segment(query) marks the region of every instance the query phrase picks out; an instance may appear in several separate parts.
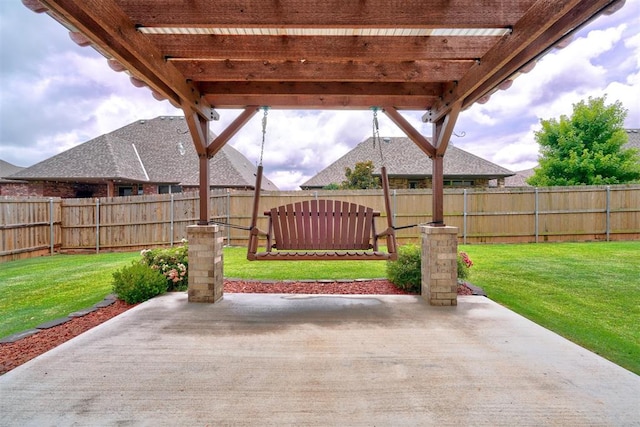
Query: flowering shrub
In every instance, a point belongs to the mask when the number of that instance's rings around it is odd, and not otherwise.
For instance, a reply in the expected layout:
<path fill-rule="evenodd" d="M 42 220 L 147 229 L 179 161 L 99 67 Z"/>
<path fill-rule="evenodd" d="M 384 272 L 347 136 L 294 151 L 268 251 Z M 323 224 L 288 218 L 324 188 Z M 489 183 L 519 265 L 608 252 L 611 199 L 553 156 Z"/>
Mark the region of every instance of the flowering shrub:
<path fill-rule="evenodd" d="M 468 269 L 473 266 L 473 262 L 469 257 L 467 253 L 460 251 L 457 257 L 457 275 L 458 279 L 464 279 L 468 278 L 469 274 Z"/>
<path fill-rule="evenodd" d="M 170 248 L 161 248 L 141 251 L 142 258 L 141 263 L 147 265 L 163 274 L 167 280 L 167 291 L 183 291 L 187 289 L 188 285 L 188 246 L 186 240 L 183 239 L 183 245 Z"/>

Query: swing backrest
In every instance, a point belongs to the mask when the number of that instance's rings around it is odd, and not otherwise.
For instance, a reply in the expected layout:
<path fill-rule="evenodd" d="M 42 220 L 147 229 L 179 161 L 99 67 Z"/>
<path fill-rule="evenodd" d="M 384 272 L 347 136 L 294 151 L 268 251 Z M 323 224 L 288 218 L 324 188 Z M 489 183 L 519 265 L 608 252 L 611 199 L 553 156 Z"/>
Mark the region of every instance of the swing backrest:
<path fill-rule="evenodd" d="M 294 203 L 277 207 L 265 212 L 270 219 L 270 231 L 273 248 L 279 250 L 365 250 L 372 249 L 377 250 L 372 243 L 372 239 L 375 235 L 374 217 L 379 216 L 380 212 L 374 212 L 372 208 L 343 201 L 321 199 Z"/>

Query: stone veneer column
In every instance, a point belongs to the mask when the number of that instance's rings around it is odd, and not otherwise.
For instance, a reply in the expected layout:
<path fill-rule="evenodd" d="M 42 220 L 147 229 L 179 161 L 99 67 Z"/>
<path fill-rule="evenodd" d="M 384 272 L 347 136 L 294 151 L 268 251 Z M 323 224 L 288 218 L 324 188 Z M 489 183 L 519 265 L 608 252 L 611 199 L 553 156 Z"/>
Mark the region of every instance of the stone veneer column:
<path fill-rule="evenodd" d="M 214 303 L 223 297 L 223 236 L 218 225 L 196 225 L 187 227 L 188 247 L 188 302 L 205 302 Z"/>
<path fill-rule="evenodd" d="M 446 306 L 457 305 L 457 228 L 448 226 L 441 227 L 427 226 L 421 226 L 422 244 L 422 297 L 429 301 L 429 305 Z"/>

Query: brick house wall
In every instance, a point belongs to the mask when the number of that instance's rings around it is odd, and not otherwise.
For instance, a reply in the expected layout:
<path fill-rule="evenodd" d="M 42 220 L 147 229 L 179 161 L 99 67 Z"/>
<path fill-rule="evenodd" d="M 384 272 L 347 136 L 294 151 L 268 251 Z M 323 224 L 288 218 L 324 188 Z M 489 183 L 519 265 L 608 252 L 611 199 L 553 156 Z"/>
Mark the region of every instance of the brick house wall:
<path fill-rule="evenodd" d="M 101 184 L 74 183 L 68 182 L 44 182 L 43 191 L 42 196 L 47 197 L 74 198 L 86 198 L 107 197 L 107 184 Z"/>
<path fill-rule="evenodd" d="M 0 185 L 0 196 L 15 196 L 19 197 L 36 196 L 42 196 L 42 186 L 35 185 L 31 185 L 27 183 L 20 183 L 2 182 Z"/>
<path fill-rule="evenodd" d="M 389 177 L 389 185 L 390 189 L 407 189 L 411 188 L 422 189 L 427 189 L 431 188 L 431 178 L 413 179 L 394 177 Z M 410 183 L 414 183 L 414 187 L 410 187 Z"/>
<path fill-rule="evenodd" d="M 24 197 L 28 196 L 49 197 L 72 198 L 88 198 L 109 197 L 109 186 L 111 186 L 110 195 L 117 197 L 121 187 L 126 187 L 131 189 L 131 194 L 135 195 L 139 194 L 137 190 L 142 189 L 142 194 L 147 195 L 159 194 L 159 189 L 157 184 L 135 184 L 121 183 L 115 184 L 111 182 L 107 183 L 82 183 L 66 182 L 44 181 L 33 181 L 29 182 L 0 182 L 0 195 L 5 196 L 17 196 Z M 198 186 L 186 187 L 182 191 L 198 191 Z"/>
<path fill-rule="evenodd" d="M 143 194 L 146 195 L 154 194 L 158 194 L 158 185 L 152 184 L 142 184 Z"/>
<path fill-rule="evenodd" d="M 412 179 L 397 177 L 389 177 L 389 183 L 390 189 L 408 189 L 412 188 L 421 189 L 428 189 L 432 188 L 432 181 L 430 178 Z M 473 183 L 472 187 L 486 188 L 490 186 L 490 181 L 487 179 L 478 178 L 471 180 Z M 505 187 L 505 182 L 504 178 L 499 178 L 497 181 L 497 187 Z M 445 180 L 445 186 L 449 185 L 446 179 Z"/>

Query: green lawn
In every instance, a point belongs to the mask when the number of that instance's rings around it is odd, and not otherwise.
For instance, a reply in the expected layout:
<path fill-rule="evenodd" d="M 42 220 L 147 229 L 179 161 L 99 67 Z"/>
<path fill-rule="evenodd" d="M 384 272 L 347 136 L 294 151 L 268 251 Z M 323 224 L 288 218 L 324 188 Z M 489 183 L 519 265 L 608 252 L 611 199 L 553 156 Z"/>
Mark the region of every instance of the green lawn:
<path fill-rule="evenodd" d="M 640 248 L 640 242 L 603 242 L 506 245 L 469 245 L 459 247 L 468 253 L 474 263 L 469 281 L 483 288 L 490 298 L 544 326 L 640 375 Z M 0 337 L 31 328 L 45 321 L 64 316 L 73 311 L 91 306 L 111 291 L 111 274 L 140 256 L 136 253 L 106 253 L 98 255 L 56 255 L 0 264 Z M 384 261 L 294 262 L 250 262 L 246 260 L 246 248 L 224 248 L 225 277 L 267 280 L 380 278 L 386 275 Z"/>
<path fill-rule="evenodd" d="M 65 316 L 74 311 L 89 307 L 98 302 L 111 292 L 112 272 L 138 258 L 139 252 L 133 253 L 107 253 L 96 255 L 59 255 L 8 262 L 0 264 L 0 337 L 32 328 L 44 322 Z"/>
<path fill-rule="evenodd" d="M 581 345 L 640 375 L 640 242 L 599 242 L 595 243 L 565 243 L 502 245 L 469 245 L 459 247 L 468 253 L 474 263 L 469 281 L 483 288 L 490 298 L 543 326 Z"/>

